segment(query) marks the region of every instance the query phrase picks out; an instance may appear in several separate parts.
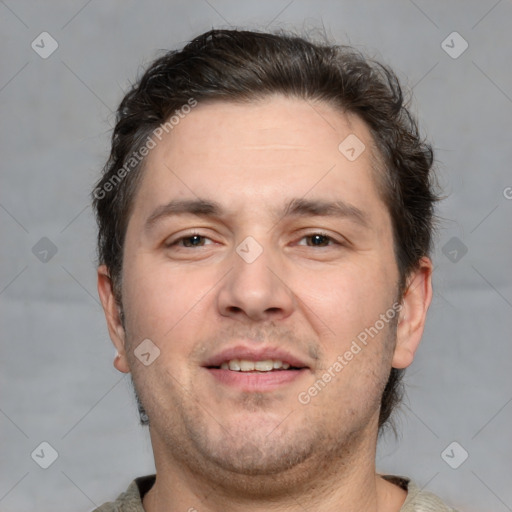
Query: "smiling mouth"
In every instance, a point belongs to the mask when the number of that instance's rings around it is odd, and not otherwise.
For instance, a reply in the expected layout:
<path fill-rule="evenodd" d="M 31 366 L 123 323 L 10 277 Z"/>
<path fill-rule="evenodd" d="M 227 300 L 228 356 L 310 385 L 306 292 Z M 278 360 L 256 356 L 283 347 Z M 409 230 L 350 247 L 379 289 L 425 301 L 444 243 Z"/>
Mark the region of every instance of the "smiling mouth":
<path fill-rule="evenodd" d="M 291 366 L 289 363 L 274 359 L 270 359 L 254 361 L 243 359 L 233 359 L 231 360 L 222 362 L 220 366 L 211 366 L 207 368 L 215 369 L 228 370 L 235 372 L 260 373 L 264 373 L 284 371 L 297 371 L 305 368 Z"/>
<path fill-rule="evenodd" d="M 306 374 L 309 368 L 300 366 L 292 366 L 290 362 L 279 359 L 272 359 L 267 359 L 256 360 L 246 359 L 235 359 L 225 360 L 217 364 L 208 365 L 204 368 L 209 371 L 210 375 L 219 383 L 245 393 L 261 392 L 271 392 L 278 389 L 282 386 L 290 385 L 297 379 Z M 300 361 L 294 361 L 294 364 L 301 365 Z"/>

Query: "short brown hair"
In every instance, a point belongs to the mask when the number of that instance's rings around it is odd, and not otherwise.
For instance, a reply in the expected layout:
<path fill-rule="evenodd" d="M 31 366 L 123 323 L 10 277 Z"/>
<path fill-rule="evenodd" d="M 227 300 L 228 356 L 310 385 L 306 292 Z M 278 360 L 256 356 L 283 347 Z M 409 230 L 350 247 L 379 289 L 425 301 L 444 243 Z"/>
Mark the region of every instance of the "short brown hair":
<path fill-rule="evenodd" d="M 404 289 L 407 276 L 431 250 L 435 200 L 432 171 L 433 153 L 431 146 L 421 139 L 417 124 L 405 104 L 399 80 L 392 70 L 349 46 L 318 44 L 295 35 L 262 33 L 238 30 L 212 30 L 195 38 L 181 50 L 171 51 L 154 61 L 123 99 L 117 111 L 116 125 L 113 132 L 111 153 L 93 193 L 93 203 L 99 227 L 98 238 L 99 263 L 107 265 L 117 301 L 121 304 L 120 285 L 121 281 L 124 238 L 144 159 L 136 160 L 129 169 L 126 165 L 140 150 L 153 133 L 193 98 L 197 101 L 225 101 L 248 102 L 276 94 L 310 100 L 324 101 L 341 111 L 354 114 L 365 121 L 373 137 L 382 169 L 378 174 L 379 190 L 392 218 L 395 254 L 400 275 L 400 296 Z M 401 400 L 403 371 L 392 368 L 381 402 L 379 429 L 387 422 L 393 409 Z"/>

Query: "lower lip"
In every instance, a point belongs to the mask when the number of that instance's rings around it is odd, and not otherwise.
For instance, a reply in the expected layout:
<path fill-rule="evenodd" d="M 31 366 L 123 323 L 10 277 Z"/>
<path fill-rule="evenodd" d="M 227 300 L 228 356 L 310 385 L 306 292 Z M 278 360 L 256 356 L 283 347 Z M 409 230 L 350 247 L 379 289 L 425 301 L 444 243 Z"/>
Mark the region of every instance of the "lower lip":
<path fill-rule="evenodd" d="M 282 370 L 266 372 L 248 372 L 234 371 L 215 368 L 206 368 L 207 371 L 218 381 L 224 384 L 238 388 L 242 391 L 250 392 L 265 391 L 270 391 L 292 382 L 298 379 L 308 371 L 306 368 L 298 370 Z"/>

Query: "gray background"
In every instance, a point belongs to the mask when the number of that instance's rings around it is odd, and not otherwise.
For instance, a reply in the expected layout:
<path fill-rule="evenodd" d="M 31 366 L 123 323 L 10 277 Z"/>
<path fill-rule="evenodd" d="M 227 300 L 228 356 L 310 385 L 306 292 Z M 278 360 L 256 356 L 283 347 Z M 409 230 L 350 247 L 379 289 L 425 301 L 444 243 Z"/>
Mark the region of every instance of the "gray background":
<path fill-rule="evenodd" d="M 132 478 L 154 471 L 148 433 L 138 423 L 129 379 L 112 368 L 113 352 L 95 289 L 95 226 L 87 196 L 107 155 L 114 111 L 129 83 L 163 49 L 174 48 L 211 27 L 315 28 L 338 42 L 352 44 L 391 65 L 414 91 L 413 108 L 437 151 L 440 182 L 448 196 L 439 209 L 442 219 L 435 255 L 435 295 L 422 345 L 407 375 L 408 397 L 398 416 L 400 438 L 384 437 L 378 452 L 378 470 L 408 476 L 465 511 L 512 511 L 512 420 L 511 334 L 512 298 L 511 261 L 512 251 L 512 209 L 511 140 L 512 95 L 511 42 L 512 3 L 508 1 L 274 1 L 242 2 L 221 0 L 163 1 L 78 0 L 37 2 L 0 0 L 0 52 L 1 164 L 0 217 L 2 232 L 0 279 L 2 349 L 0 385 L 0 510 L 5 511 L 88 511 L 124 490 Z M 45 60 L 30 45 L 42 31 L 48 31 L 60 46 Z M 48 469 L 42 469 L 30 455 L 45 440 L 60 454 Z M 464 53 L 454 60 L 440 44 L 455 30 L 470 44 Z M 457 469 L 452 469 L 440 454 L 454 440 L 470 455 Z M 462 448 L 456 447 L 448 459 L 454 466 L 461 462 Z M 462 40 L 447 40 L 453 52 L 461 49 Z M 39 452 L 39 463 L 51 452 Z"/>

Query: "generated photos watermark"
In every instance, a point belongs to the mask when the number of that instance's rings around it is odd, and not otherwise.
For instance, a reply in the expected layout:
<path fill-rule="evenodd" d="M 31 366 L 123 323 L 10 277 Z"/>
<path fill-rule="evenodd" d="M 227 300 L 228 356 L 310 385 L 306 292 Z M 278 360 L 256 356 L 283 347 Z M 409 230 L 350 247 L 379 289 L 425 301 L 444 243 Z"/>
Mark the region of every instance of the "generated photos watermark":
<path fill-rule="evenodd" d="M 367 346 L 369 339 L 373 339 L 402 310 L 402 304 L 395 302 L 385 313 L 381 314 L 378 320 L 370 327 L 366 328 L 358 334 L 356 338 L 352 342 L 349 349 L 342 354 L 338 355 L 335 362 L 306 390 L 298 394 L 298 400 L 301 404 L 306 405 L 316 396 L 353 360 L 355 356 L 362 352 L 363 348 Z"/>
<path fill-rule="evenodd" d="M 97 187 L 93 192 L 95 199 L 100 200 L 106 197 L 107 193 L 113 191 L 126 176 L 139 165 L 148 154 L 153 149 L 158 145 L 156 140 L 161 141 L 164 135 L 169 133 L 179 124 L 180 120 L 184 119 L 198 103 L 195 98 L 189 98 L 186 104 L 182 105 L 180 109 L 176 110 L 174 115 L 170 117 L 167 121 L 153 130 L 152 134 L 148 136 L 144 144 L 127 159 L 123 166 L 100 187 Z"/>

